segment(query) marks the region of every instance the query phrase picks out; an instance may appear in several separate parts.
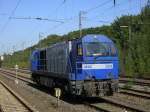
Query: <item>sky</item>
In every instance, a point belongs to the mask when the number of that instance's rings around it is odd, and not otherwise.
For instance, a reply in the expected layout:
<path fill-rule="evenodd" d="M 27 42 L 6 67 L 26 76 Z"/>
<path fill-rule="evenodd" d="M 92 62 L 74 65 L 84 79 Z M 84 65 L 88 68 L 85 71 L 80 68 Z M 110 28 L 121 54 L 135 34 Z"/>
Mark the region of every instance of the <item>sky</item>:
<path fill-rule="evenodd" d="M 116 2 L 115 7 L 113 0 L 0 0 L 0 56 L 4 53 L 11 53 L 11 52 L 19 50 L 24 49 L 37 43 L 40 39 L 44 38 L 48 35 L 53 34 L 62 35 L 66 34 L 71 31 L 74 31 L 79 29 L 79 12 L 82 11 L 82 28 L 97 27 L 95 26 L 109 25 L 116 19 L 121 16 L 130 14 L 134 15 L 139 14 L 141 10 L 146 4 L 148 0 L 116 0 Z M 39 20 L 35 18 L 41 18 L 44 20 Z M 41 35 L 39 39 L 39 34 Z"/>

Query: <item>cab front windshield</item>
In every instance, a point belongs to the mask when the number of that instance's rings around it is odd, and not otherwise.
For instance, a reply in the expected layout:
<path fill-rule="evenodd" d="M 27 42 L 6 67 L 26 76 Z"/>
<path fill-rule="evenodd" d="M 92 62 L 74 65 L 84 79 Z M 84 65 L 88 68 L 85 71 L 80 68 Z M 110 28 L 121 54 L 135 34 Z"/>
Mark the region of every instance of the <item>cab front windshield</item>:
<path fill-rule="evenodd" d="M 93 42 L 92 42 L 88 42 L 90 43 L 85 43 L 84 47 L 85 45 L 85 55 L 88 56 L 108 56 L 109 54 L 109 48 L 110 48 L 108 43 Z"/>

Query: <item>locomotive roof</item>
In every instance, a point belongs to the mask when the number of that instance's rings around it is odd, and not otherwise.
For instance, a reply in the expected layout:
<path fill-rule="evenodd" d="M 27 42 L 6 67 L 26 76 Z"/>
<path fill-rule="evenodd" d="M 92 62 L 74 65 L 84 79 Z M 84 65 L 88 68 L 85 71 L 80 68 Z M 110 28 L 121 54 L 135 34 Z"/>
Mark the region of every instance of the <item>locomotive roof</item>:
<path fill-rule="evenodd" d="M 82 38 L 82 42 L 90 42 L 94 40 L 100 42 L 108 42 L 113 43 L 111 39 L 108 37 L 104 35 L 100 35 L 92 34 L 91 35 L 87 35 Z"/>
<path fill-rule="evenodd" d="M 82 42 L 108 42 L 113 43 L 113 41 L 107 36 L 99 34 L 90 34 L 85 36 L 83 36 L 82 38 L 74 39 L 79 41 L 80 40 L 82 40 Z M 45 48 L 39 48 L 34 51 L 34 52 L 38 52 L 44 50 L 45 50 L 50 47 L 53 47 L 60 44 L 61 43 L 62 44 L 66 42 L 64 41 L 65 42 L 61 42 L 57 43 Z"/>

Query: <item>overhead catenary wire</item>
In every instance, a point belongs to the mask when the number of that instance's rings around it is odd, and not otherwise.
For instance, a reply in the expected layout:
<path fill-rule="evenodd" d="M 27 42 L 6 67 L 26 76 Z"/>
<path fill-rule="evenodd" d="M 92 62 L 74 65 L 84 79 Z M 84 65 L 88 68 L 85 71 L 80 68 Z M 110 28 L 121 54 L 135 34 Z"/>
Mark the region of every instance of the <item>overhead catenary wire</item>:
<path fill-rule="evenodd" d="M 4 25 L 3 26 L 1 30 L 2 33 L 6 28 L 9 23 L 10 19 L 9 18 L 13 16 L 15 13 L 15 12 L 20 4 L 21 2 L 21 0 L 18 0 L 18 1 L 15 7 L 12 11 L 9 17 L 8 18 L 8 19 Z"/>
<path fill-rule="evenodd" d="M 0 16 L 4 16 L 8 14 L 5 13 L 0 13 Z"/>
<path fill-rule="evenodd" d="M 52 26 L 50 29 L 53 29 L 53 30 L 56 29 L 61 26 L 64 25 L 65 23 L 70 22 L 71 20 L 74 20 L 75 18 L 78 18 L 78 15 L 77 16 L 73 16 L 74 17 L 68 18 L 68 19 L 58 19 L 58 20 L 64 20 L 64 22 L 60 22 L 60 24 Z M 86 10 L 85 12 L 86 14 L 91 12 L 94 11 L 95 9 L 99 8 L 107 4 L 110 3 L 110 0 L 108 0 L 96 6 Z M 61 4 L 55 9 L 58 10 L 63 4 L 66 3 L 66 0 L 64 0 L 63 2 L 61 2 Z M 37 20 L 47 20 L 47 19 L 41 19 L 41 18 L 38 19 L 37 18 L 31 18 L 31 19 L 37 19 Z M 28 18 L 16 18 L 16 19 L 28 19 Z M 108 21 L 100 21 L 100 22 L 108 23 Z M 57 20 L 54 20 L 54 21 L 57 21 Z M 30 18 L 29 18 L 30 19 Z"/>
<path fill-rule="evenodd" d="M 18 1 L 15 7 L 12 11 L 9 17 L 8 16 L 8 20 L 5 24 L 2 29 L 4 31 L 8 24 L 11 19 L 30 19 L 43 20 L 51 21 L 60 22 L 60 24 L 58 25 L 53 26 L 51 29 L 56 29 L 61 26 L 65 23 L 69 22 L 69 21 L 74 19 L 75 18 L 70 18 L 64 22 L 55 20 L 52 20 L 44 18 L 38 18 L 40 17 L 34 18 L 30 18 L 32 17 L 26 18 L 17 18 L 16 16 L 16 18 L 12 16 L 14 15 L 16 10 L 17 10 L 18 7 L 21 2 L 21 0 L 18 0 Z M 106 3 L 108 3 L 108 1 L 104 3 L 95 7 L 94 9 L 94 7 L 87 11 L 91 12 L 91 11 L 96 9 L 97 8 L 98 8 Z M 67 1 L 65 0 L 58 6 L 60 7 Z M 77 16 L 76 16 L 74 17 L 79 17 Z"/>
<path fill-rule="evenodd" d="M 78 14 L 77 16 L 72 16 L 74 17 L 70 18 L 64 22 L 60 22 L 60 24 L 58 21 L 58 25 L 51 26 L 51 30 L 54 30 L 67 23 L 70 21 L 75 19 L 78 18 Z M 107 3 L 111 3 L 109 2 L 113 0 L 108 0 L 96 6 L 89 9 L 85 10 L 88 14 L 89 13 L 95 10 L 95 9 L 103 7 L 103 6 L 109 4 Z M 37 17 L 31 19 L 42 20 L 46 20 L 49 21 L 45 18 L 40 18 L 38 17 L 36 18 Z M 109 21 L 104 21 L 106 20 L 102 21 L 104 20 L 99 20 L 96 22 L 109 23 Z M 67 0 L 63 0 L 64 1 L 60 3 L 62 4 L 58 5 L 61 7 L 66 1 Z M 14 11 L 13 15 L 11 15 L 9 16 L 9 20 L 13 18 L 11 17 L 14 15 L 15 11 Z M 111 11 L 110 9 L 112 9 L 114 7 L 114 3 L 113 6 L 110 7 L 112 8 L 107 9 Z M 87 19 L 85 19 L 88 21 L 91 21 Z M 118 5 L 116 2 L 115 5 Z M 105 13 L 106 13 L 106 11 L 102 12 Z M 99 17 L 98 15 L 96 18 Z M 57 19 L 60 20 L 62 19 Z"/>
<path fill-rule="evenodd" d="M 36 19 L 36 20 L 47 20 L 48 21 L 59 23 L 59 25 L 54 25 L 53 27 L 49 28 L 52 30 L 55 28 L 59 27 L 60 25 L 64 24 L 66 21 L 69 21 L 72 20 L 72 18 L 63 18 L 63 19 L 47 19 L 47 18 L 40 18 L 38 17 L 38 18 L 34 18 L 34 19 Z M 66 3 L 67 0 L 64 0 L 58 5 L 58 7 L 56 7 L 56 9 L 55 8 L 53 12 L 55 12 L 55 14 L 57 14 L 57 10 L 60 8 Z M 44 23 L 42 24 L 43 27 Z M 17 16 L 16 18 L 18 18 Z M 20 17 L 19 19 L 21 19 Z M 32 31 L 33 33 L 34 31 Z M 29 34 L 31 34 L 30 32 Z M 48 16 L 49 17 L 49 15 Z M 29 17 L 28 17 L 29 18 Z M 24 19 L 24 18 L 23 18 Z M 32 19 L 33 19 L 33 18 Z M 46 31 L 47 32 L 47 31 Z"/>
<path fill-rule="evenodd" d="M 87 14 L 98 8 L 99 8 L 111 2 L 109 1 L 111 0 L 108 0 L 94 7 L 90 8 L 83 12 L 85 12 L 85 14 Z M 77 15 L 78 16 L 74 16 L 68 19 L 68 21 L 73 20 L 76 18 L 80 17 Z M 56 26 L 52 27 L 53 28 L 57 28 L 57 26 L 59 27 L 59 25 L 54 25 Z M 65 2 L 62 2 L 62 4 L 60 6 L 66 2 L 66 0 L 63 1 Z M 100 22 L 102 22 L 101 20 Z M 66 21 L 65 23 L 67 23 Z M 106 22 L 106 21 L 105 20 L 105 22 Z"/>
<path fill-rule="evenodd" d="M 53 11 L 56 13 L 56 17 L 57 17 L 57 13 L 58 9 L 62 7 L 66 2 L 66 0 L 64 0 L 57 6 L 59 7 L 55 7 L 57 8 Z"/>
<path fill-rule="evenodd" d="M 103 23 L 108 23 L 106 24 L 111 23 L 111 21 L 103 20 L 98 20 L 86 19 L 86 21 L 90 21 Z"/>
<path fill-rule="evenodd" d="M 39 17 L 11 17 L 8 19 L 20 19 L 29 20 L 33 19 L 42 21 L 43 20 L 52 22 L 56 22 L 63 23 L 65 21 L 62 21 L 63 19 L 58 20 L 54 19 L 43 18 Z"/>
<path fill-rule="evenodd" d="M 58 7 L 55 9 L 57 10 L 63 5 L 66 3 L 66 0 L 62 1 Z"/>
<path fill-rule="evenodd" d="M 55 25 L 48 29 L 49 30 L 45 32 L 47 33 L 49 31 L 53 31 L 65 24 L 73 20 L 74 19 L 71 19 L 62 23 L 60 23 L 56 25 Z"/>
<path fill-rule="evenodd" d="M 108 0 L 96 6 L 86 10 L 86 11 L 84 12 L 89 13 L 94 10 L 103 6 L 111 2 L 109 1 L 111 0 Z"/>
<path fill-rule="evenodd" d="M 79 14 L 79 25 L 80 37 L 82 37 L 82 22 L 83 18 L 86 18 L 82 15 L 85 14 L 87 14 L 94 10 L 107 4 L 110 3 L 110 0 L 108 0 L 96 6 L 86 10 L 87 11 L 80 11 Z"/>
<path fill-rule="evenodd" d="M 99 13 L 98 15 L 88 19 L 88 21 L 91 21 L 96 18 L 100 17 L 100 15 L 106 14 L 107 11 L 112 11 L 113 7 L 114 9 L 114 4 L 112 5 L 106 9 L 105 8 L 105 12 Z M 104 20 L 100 20 L 101 24 L 102 22 L 105 23 L 110 23 L 112 22 L 106 20 L 102 21 Z M 116 4 L 118 3 L 115 3 L 115 7 L 117 7 L 121 5 L 124 1 L 121 1 L 123 2 Z M 125 5 L 124 3 L 123 5 Z M 98 21 L 98 20 L 97 19 L 97 21 Z"/>
<path fill-rule="evenodd" d="M 110 0 L 108 0 L 94 7 L 88 9 L 83 12 L 86 14 L 87 14 L 95 10 L 96 9 L 108 4 L 109 2 L 110 4 Z M 75 20 L 73 19 L 80 17 L 78 15 L 74 16 L 68 19 L 70 20 L 67 21 L 62 24 L 56 25 L 50 28 L 50 29 L 54 29 L 53 30 L 61 26 L 62 25 L 63 25 L 71 20 Z M 108 21 L 99 20 L 99 22 L 106 23 L 111 23 Z M 62 1 L 62 3 L 63 3 L 63 2 Z"/>

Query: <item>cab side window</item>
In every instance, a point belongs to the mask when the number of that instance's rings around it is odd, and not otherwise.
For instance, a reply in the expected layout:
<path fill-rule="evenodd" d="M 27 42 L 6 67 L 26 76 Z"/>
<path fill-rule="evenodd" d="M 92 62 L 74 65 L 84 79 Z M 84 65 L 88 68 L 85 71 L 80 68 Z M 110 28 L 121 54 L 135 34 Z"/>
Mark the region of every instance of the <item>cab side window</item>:
<path fill-rule="evenodd" d="M 77 56 L 82 56 L 83 54 L 82 45 L 81 44 L 77 44 Z"/>

